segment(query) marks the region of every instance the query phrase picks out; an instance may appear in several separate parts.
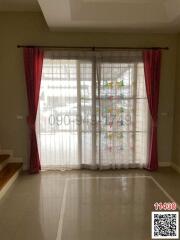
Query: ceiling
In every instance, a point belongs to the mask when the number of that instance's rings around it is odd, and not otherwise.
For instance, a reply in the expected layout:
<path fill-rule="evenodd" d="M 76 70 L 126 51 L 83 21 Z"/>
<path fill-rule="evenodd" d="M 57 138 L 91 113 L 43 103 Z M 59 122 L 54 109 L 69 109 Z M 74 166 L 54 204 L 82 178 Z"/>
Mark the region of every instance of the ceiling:
<path fill-rule="evenodd" d="M 180 32 L 180 0 L 0 0 L 0 11 L 42 11 L 48 26 L 52 30 L 62 31 L 67 30 L 74 31 L 79 30 L 92 31 L 141 31 L 164 32 Z"/>
<path fill-rule="evenodd" d="M 40 7 L 37 0 L 0 0 L 0 11 L 5 11 L 3 12 L 12 11 L 10 12 L 15 11 L 27 11 L 34 12 L 41 11 Z"/>

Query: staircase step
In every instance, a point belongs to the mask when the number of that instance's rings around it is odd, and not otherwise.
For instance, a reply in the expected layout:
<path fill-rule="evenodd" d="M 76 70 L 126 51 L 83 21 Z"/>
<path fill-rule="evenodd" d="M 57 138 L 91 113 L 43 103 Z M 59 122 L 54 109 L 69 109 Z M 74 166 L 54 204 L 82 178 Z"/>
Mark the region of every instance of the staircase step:
<path fill-rule="evenodd" d="M 0 154 L 0 163 L 1 163 L 8 159 L 10 156 L 9 154 Z"/>
<path fill-rule="evenodd" d="M 8 163 L 0 172 L 0 199 L 9 188 L 13 182 L 14 182 L 18 175 L 22 167 L 22 163 Z"/>
<path fill-rule="evenodd" d="M 2 170 L 5 166 L 7 163 L 6 159 L 7 160 L 8 160 L 10 156 L 9 154 L 0 154 L 0 170 Z"/>

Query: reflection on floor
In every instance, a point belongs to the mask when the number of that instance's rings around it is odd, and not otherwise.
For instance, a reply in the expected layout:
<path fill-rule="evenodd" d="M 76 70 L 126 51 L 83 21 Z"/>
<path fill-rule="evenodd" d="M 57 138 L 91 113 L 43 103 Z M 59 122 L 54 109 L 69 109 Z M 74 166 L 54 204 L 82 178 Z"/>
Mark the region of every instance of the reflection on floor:
<path fill-rule="evenodd" d="M 180 194 L 179 189 L 180 175 L 170 168 L 161 168 L 157 173 L 152 173 L 142 170 L 101 171 L 103 172 L 93 171 L 43 172 L 39 175 L 30 175 L 23 173 L 5 196 L 0 202 L 0 238 L 3 240 L 79 240 L 120 240 L 118 239 L 127 240 L 132 239 L 145 240 L 151 239 L 150 231 L 151 231 L 151 214 L 154 202 L 165 202 L 170 201 L 167 194 L 161 190 L 157 184 L 157 181 L 169 195 L 178 203 L 180 203 Z"/>

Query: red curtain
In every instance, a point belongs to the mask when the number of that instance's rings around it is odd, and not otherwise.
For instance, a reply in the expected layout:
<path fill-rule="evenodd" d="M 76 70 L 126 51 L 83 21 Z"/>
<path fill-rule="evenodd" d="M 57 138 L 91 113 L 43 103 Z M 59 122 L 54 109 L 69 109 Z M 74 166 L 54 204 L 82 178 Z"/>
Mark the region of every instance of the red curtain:
<path fill-rule="evenodd" d="M 149 147 L 149 157 L 148 162 L 147 169 L 153 171 L 158 169 L 158 156 L 157 135 L 157 131 L 158 113 L 159 93 L 160 74 L 161 64 L 161 50 L 145 50 L 143 53 L 144 66 L 145 78 L 146 90 L 147 94 L 148 102 L 151 118 L 150 134 Z"/>
<path fill-rule="evenodd" d="M 39 97 L 41 79 L 43 62 L 43 55 L 44 55 L 42 50 L 38 48 L 24 48 L 24 60 L 25 74 L 27 90 L 28 106 L 29 110 L 29 114 L 27 118 L 28 126 L 29 124 L 30 134 L 30 158 L 29 169 L 30 173 L 38 173 L 41 169 L 40 161 L 39 156 L 37 142 L 35 126 L 37 112 Z"/>

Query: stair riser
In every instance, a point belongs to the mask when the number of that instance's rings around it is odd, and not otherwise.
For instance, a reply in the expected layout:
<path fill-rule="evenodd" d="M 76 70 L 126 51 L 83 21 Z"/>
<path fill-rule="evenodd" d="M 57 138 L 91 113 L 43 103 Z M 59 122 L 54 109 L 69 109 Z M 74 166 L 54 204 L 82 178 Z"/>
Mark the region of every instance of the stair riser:
<path fill-rule="evenodd" d="M 0 165 L 0 171 L 7 165 L 9 161 L 7 160 L 3 161 Z"/>
<path fill-rule="evenodd" d="M 13 184 L 18 177 L 20 172 L 22 168 L 20 168 L 9 180 L 6 184 L 0 191 L 0 201 L 1 199 L 6 193 Z"/>

